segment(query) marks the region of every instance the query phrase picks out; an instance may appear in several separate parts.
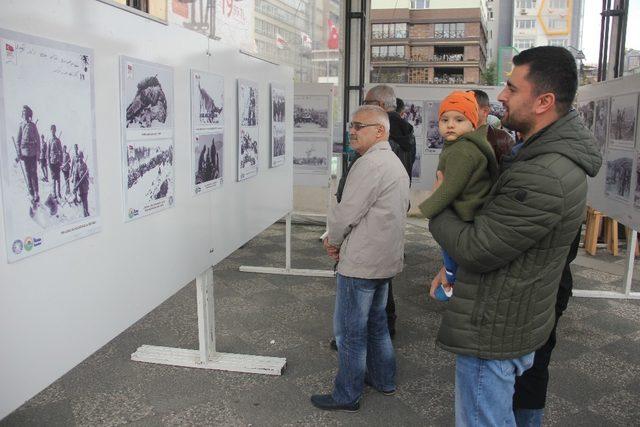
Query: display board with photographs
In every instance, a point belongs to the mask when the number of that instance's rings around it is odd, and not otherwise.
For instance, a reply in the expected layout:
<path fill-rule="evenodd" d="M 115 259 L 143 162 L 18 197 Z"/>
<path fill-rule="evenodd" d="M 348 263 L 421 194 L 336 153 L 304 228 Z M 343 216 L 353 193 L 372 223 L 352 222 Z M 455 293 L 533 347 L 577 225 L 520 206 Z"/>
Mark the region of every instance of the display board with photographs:
<path fill-rule="evenodd" d="M 403 112 L 403 118 L 409 122 L 413 126 L 414 134 L 416 138 L 422 136 L 424 131 L 424 102 L 417 100 L 404 100 L 405 104 Z"/>
<path fill-rule="evenodd" d="M 0 29 L 0 140 L 2 144 L 0 159 L 6 247 L 9 262 L 13 262 L 97 232 L 101 228 L 95 128 L 94 59 L 93 50 Z"/>
<path fill-rule="evenodd" d="M 175 193 L 174 148 L 174 120 L 173 71 L 170 67 L 125 56 L 120 57 L 121 120 L 122 126 L 124 209 L 126 221 L 143 217 L 173 206 Z"/>
<path fill-rule="evenodd" d="M 286 151 L 286 135 L 285 128 L 286 110 L 285 91 L 282 85 L 271 84 L 271 160 L 270 164 L 272 168 L 284 164 Z"/>
<path fill-rule="evenodd" d="M 192 169 L 191 180 L 193 194 L 200 194 L 221 187 L 223 180 L 224 117 L 224 78 L 219 75 L 200 71 L 191 70 L 191 161 Z"/>
<path fill-rule="evenodd" d="M 251 81 L 238 79 L 238 122 L 239 126 L 238 139 L 238 181 L 245 180 L 257 175 L 258 171 L 258 109 L 258 84 Z"/>
<path fill-rule="evenodd" d="M 583 102 L 578 104 L 578 112 L 584 125 L 590 130 L 593 131 L 594 120 L 595 106 L 595 101 L 591 100 L 592 101 Z"/>
<path fill-rule="evenodd" d="M 587 128 L 592 110 L 594 138 L 603 155 L 603 163 L 598 175 L 589 179 L 588 200 L 589 205 L 623 224 L 636 230 L 640 229 L 640 150 L 638 126 L 640 75 L 632 75 L 621 78 L 580 87 L 578 94 L 578 110 Z"/>

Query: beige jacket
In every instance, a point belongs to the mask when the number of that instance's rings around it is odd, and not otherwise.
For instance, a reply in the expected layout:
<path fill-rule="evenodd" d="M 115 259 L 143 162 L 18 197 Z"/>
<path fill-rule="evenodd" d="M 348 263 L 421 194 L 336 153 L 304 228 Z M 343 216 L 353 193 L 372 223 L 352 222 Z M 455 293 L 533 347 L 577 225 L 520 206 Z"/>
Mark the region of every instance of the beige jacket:
<path fill-rule="evenodd" d="M 402 271 L 404 254 L 404 236 L 406 217 L 409 201 L 409 180 L 406 170 L 386 140 L 373 146 L 353 164 L 347 177 L 342 201 L 331 210 L 328 220 L 328 240 L 331 245 L 340 246 L 340 260 L 338 264 L 338 273 L 345 276 L 368 279 L 390 278 Z"/>

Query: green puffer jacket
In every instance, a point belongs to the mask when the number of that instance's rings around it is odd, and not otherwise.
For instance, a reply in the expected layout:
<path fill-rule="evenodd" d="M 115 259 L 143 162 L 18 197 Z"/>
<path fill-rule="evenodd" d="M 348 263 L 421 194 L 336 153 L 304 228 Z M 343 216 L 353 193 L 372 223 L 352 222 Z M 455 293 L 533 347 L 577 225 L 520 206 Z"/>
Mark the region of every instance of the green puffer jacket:
<path fill-rule="evenodd" d="M 591 134 L 581 123 L 576 112 L 572 111 L 528 140 L 515 156 L 503 159 L 502 172 L 482 208 L 477 212 L 473 223 L 464 223 L 449 208 L 430 221 L 430 230 L 436 240 L 459 265 L 454 293 L 445 310 L 438 336 L 438 344 L 447 351 L 488 359 L 506 359 L 518 357 L 534 351 L 546 342 L 554 323 L 556 295 L 561 275 L 570 246 L 586 213 L 587 175 L 595 177 L 603 161 Z"/>

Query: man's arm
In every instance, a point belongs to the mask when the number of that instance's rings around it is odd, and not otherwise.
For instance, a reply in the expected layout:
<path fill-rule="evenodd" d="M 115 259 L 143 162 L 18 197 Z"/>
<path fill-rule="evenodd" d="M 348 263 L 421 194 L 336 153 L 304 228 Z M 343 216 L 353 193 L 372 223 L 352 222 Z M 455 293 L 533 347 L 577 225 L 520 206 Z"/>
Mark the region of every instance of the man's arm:
<path fill-rule="evenodd" d="M 473 223 L 466 223 L 460 220 L 454 212 L 448 208 L 429 222 L 430 230 L 436 240 L 452 257 L 455 261 L 464 267 L 480 273 L 494 270 L 506 265 L 548 234 L 561 219 L 564 202 L 564 193 L 560 181 L 545 168 L 525 165 L 520 167 L 518 171 L 513 171 L 490 201 L 477 212 Z"/>
<path fill-rule="evenodd" d="M 328 226 L 329 230 L 328 239 L 328 243 L 333 246 L 340 246 L 352 228 L 356 226 L 368 211 L 375 201 L 378 195 L 379 189 L 379 170 L 376 168 L 368 168 L 363 164 L 354 164 L 347 177 L 343 195 L 341 202 L 333 208 L 329 217 Z M 364 158 L 360 158 L 357 162 L 367 162 L 368 160 Z"/>

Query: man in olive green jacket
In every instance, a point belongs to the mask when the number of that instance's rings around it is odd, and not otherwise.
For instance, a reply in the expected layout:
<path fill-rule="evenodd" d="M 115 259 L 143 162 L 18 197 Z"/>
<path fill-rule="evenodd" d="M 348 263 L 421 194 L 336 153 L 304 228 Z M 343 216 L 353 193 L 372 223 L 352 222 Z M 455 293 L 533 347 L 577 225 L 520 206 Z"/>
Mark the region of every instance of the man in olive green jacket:
<path fill-rule="evenodd" d="M 554 325 L 556 292 L 570 246 L 583 220 L 586 208 L 587 176 L 595 176 L 603 161 L 590 133 L 581 123 L 576 112 L 570 110 L 577 88 L 577 72 L 574 57 L 564 48 L 545 46 L 525 50 L 513 58 L 514 68 L 505 88 L 497 98 L 507 109 L 502 122 L 509 128 L 521 132 L 524 142 L 514 147 L 512 154 L 503 159 L 501 173 L 488 198 L 471 223 L 462 221 L 450 208 L 430 221 L 430 229 L 435 239 L 459 265 L 456 288 L 453 298 L 447 303 L 438 337 L 439 346 L 456 354 L 456 425 L 515 425 L 512 402 L 515 378 L 531 366 L 535 350 L 545 343 Z"/>

